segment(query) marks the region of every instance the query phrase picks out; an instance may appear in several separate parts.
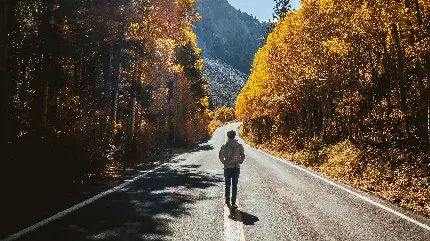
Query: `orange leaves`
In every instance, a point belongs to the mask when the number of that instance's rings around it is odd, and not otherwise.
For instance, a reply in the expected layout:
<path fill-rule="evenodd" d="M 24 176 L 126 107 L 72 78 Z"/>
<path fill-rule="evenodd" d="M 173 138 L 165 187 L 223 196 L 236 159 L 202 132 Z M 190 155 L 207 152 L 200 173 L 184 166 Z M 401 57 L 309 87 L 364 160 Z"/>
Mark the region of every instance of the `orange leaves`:
<path fill-rule="evenodd" d="M 155 48 L 154 53 L 155 51 L 155 56 L 157 59 L 157 61 L 164 62 L 170 67 L 173 63 L 175 59 L 174 53 L 175 49 L 175 43 L 173 39 L 167 38 L 156 38 L 154 42 Z"/>
<path fill-rule="evenodd" d="M 131 23 L 128 28 L 128 33 L 131 35 L 137 35 L 139 31 L 140 28 L 139 23 Z"/>
<path fill-rule="evenodd" d="M 225 107 L 224 106 L 217 108 L 214 112 L 214 119 L 219 120 L 225 123 L 226 122 L 232 121 L 235 120 L 235 113 L 233 108 Z"/>

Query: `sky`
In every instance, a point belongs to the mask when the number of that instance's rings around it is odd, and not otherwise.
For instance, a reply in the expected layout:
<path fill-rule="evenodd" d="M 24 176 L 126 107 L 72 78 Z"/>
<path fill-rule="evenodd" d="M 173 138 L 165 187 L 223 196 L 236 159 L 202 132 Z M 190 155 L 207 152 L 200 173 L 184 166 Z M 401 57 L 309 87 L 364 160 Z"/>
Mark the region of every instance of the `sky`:
<path fill-rule="evenodd" d="M 274 0 L 228 0 L 231 5 L 237 9 L 239 9 L 243 12 L 247 12 L 247 13 L 257 17 L 257 19 L 262 20 L 260 21 L 272 19 L 273 10 L 274 4 L 275 6 Z M 300 5 L 300 0 L 290 0 L 290 4 L 293 10 L 294 9 L 298 9 Z"/>

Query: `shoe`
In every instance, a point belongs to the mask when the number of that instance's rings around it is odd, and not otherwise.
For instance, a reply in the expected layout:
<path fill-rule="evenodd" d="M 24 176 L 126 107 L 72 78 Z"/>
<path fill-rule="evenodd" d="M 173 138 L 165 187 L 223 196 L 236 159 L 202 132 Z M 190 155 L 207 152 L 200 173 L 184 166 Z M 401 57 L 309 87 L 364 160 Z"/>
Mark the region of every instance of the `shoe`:
<path fill-rule="evenodd" d="M 239 207 L 235 204 L 231 204 L 231 206 L 233 209 L 237 209 Z"/>

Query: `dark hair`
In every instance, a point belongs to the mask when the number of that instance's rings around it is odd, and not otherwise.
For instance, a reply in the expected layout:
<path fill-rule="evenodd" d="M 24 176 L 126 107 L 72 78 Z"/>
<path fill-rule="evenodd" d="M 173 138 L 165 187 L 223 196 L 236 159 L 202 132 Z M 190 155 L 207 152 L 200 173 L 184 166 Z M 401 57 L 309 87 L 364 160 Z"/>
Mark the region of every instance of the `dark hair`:
<path fill-rule="evenodd" d="M 230 139 L 234 139 L 236 135 L 236 132 L 232 130 L 227 132 L 227 137 Z"/>

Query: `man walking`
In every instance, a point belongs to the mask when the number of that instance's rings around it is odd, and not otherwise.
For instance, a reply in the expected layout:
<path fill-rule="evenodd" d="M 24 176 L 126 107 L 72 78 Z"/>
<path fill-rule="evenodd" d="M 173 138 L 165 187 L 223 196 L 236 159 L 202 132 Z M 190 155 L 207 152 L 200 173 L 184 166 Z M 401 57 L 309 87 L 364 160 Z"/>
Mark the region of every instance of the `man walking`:
<path fill-rule="evenodd" d="M 231 202 L 232 208 L 237 208 L 236 202 L 237 194 L 237 188 L 238 180 L 240 172 L 240 164 L 242 164 L 245 158 L 243 146 L 234 139 L 236 135 L 236 131 L 230 130 L 232 131 L 227 132 L 228 141 L 222 146 L 219 152 L 219 159 L 224 165 L 225 189 L 225 201 L 228 206 L 230 203 L 230 188 L 233 184 L 232 191 Z"/>

